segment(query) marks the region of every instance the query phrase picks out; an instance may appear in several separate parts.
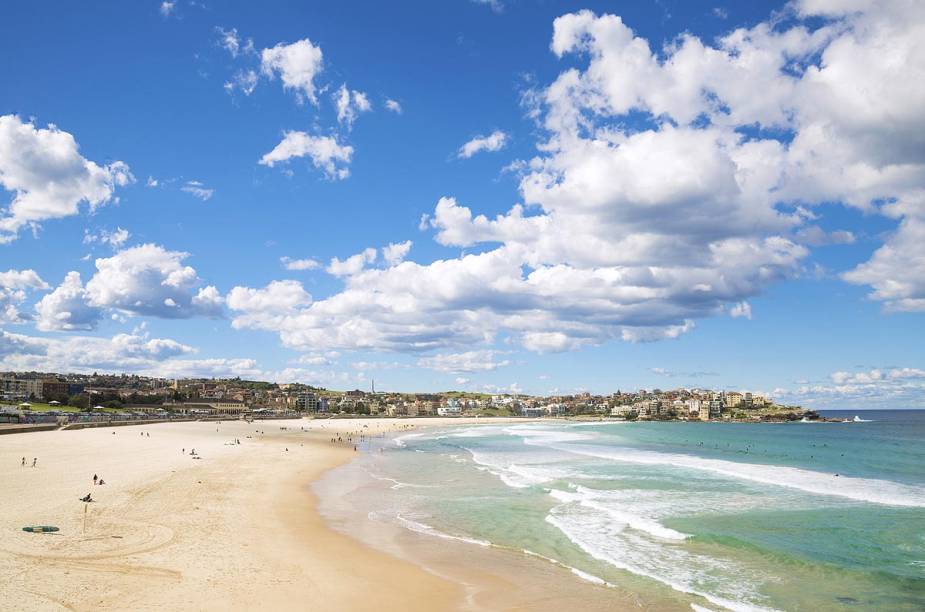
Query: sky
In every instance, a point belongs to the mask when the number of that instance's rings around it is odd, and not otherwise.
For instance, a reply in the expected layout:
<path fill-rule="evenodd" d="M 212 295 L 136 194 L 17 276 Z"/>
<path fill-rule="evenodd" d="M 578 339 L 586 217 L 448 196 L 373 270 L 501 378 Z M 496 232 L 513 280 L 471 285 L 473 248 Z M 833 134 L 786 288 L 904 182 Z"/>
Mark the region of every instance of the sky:
<path fill-rule="evenodd" d="M 925 5 L 911 0 L 795 0 L 791 2 L 448 0 L 444 2 L 226 3 L 178 0 L 174 2 L 6 3 L 0 10 L 0 297 L 0 371 L 129 372 L 160 376 L 240 377 L 350 389 L 418 391 L 456 390 L 545 394 L 687 387 L 748 390 L 813 408 L 925 408 Z"/>

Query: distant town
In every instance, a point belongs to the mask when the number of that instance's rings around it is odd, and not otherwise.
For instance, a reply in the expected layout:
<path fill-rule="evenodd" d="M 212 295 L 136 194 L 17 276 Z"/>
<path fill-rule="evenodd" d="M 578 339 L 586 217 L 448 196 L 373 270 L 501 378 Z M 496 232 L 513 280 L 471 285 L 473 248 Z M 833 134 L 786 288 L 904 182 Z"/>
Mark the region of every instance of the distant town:
<path fill-rule="evenodd" d="M 817 414 L 799 407 L 778 405 L 764 395 L 743 391 L 692 389 L 617 391 L 608 395 L 578 394 L 541 397 L 518 394 L 492 394 L 458 391 L 435 393 L 405 393 L 368 390 L 335 391 L 297 383 L 285 384 L 237 379 L 170 379 L 133 375 L 89 374 L 57 374 L 30 372 L 0 374 L 0 419 L 9 422 L 38 422 L 66 418 L 79 421 L 92 420 L 182 418 L 224 418 L 361 415 L 399 417 L 457 416 L 493 416 L 607 418 L 630 420 L 700 420 L 782 421 L 820 418 Z"/>

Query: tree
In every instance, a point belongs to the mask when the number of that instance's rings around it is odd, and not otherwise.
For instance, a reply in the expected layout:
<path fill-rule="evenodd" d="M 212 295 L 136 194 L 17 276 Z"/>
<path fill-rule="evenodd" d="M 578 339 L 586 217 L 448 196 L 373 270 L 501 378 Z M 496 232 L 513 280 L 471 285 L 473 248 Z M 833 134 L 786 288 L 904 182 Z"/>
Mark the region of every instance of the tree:
<path fill-rule="evenodd" d="M 89 406 L 89 400 L 87 396 L 82 394 L 76 394 L 71 396 L 67 399 L 67 403 L 71 406 L 73 406 L 83 410 L 86 410 Z"/>

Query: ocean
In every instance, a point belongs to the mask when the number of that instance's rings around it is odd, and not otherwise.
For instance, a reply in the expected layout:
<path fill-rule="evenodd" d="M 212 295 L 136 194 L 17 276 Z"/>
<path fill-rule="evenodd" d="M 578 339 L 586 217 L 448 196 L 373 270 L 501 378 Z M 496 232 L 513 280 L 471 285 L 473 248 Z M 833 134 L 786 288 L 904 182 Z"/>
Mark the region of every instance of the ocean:
<path fill-rule="evenodd" d="M 553 422 L 468 426 L 426 430 L 365 443 L 363 458 L 331 473 L 326 479 L 356 482 L 342 495 L 354 513 L 359 508 L 369 521 L 468 546 L 518 551 L 561 566 L 587 581 L 638 591 L 697 610 L 925 610 L 925 411 L 824 412 L 861 421 L 844 423 Z M 336 515 L 337 509 L 322 498 L 322 511 Z"/>

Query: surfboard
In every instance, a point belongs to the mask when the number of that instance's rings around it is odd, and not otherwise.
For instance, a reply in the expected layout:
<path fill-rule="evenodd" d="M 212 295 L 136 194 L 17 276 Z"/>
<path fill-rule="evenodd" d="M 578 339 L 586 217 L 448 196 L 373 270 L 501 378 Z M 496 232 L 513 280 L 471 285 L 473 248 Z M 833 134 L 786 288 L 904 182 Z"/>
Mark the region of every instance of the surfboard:
<path fill-rule="evenodd" d="M 26 526 L 21 529 L 26 532 L 39 533 L 55 532 L 59 531 L 59 528 L 55 526 L 41 525 L 37 526 Z"/>

